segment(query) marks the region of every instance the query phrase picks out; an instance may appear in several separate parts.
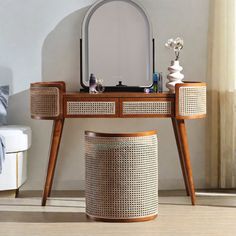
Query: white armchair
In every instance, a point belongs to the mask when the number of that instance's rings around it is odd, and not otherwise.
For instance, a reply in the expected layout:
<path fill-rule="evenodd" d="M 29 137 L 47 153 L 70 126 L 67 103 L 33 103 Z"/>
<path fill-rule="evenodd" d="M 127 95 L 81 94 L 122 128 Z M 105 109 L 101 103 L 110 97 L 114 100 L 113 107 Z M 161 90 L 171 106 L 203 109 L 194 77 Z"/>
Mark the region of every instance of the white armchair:
<path fill-rule="evenodd" d="M 10 126 L 0 126 L 0 134 L 5 138 L 6 146 L 6 157 L 3 163 L 2 173 L 0 175 L 0 193 L 3 193 L 3 191 L 12 190 L 17 193 L 19 189 L 25 182 L 27 178 L 27 151 L 31 145 L 31 128 L 24 126 L 14 126 L 8 125 Z"/>

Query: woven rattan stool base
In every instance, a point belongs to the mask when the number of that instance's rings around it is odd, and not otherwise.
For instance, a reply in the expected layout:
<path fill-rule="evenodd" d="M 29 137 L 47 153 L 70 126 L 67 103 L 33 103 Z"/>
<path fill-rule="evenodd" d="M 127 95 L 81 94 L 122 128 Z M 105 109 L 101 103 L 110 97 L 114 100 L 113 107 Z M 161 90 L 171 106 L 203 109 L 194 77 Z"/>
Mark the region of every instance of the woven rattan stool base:
<path fill-rule="evenodd" d="M 158 212 L 158 161 L 157 138 L 156 131 L 150 131 L 141 133 L 125 134 L 108 134 L 89 132 L 85 132 L 86 156 L 86 214 L 92 219 L 101 221 L 124 222 L 132 222 L 145 221 L 153 219 L 157 216 Z"/>

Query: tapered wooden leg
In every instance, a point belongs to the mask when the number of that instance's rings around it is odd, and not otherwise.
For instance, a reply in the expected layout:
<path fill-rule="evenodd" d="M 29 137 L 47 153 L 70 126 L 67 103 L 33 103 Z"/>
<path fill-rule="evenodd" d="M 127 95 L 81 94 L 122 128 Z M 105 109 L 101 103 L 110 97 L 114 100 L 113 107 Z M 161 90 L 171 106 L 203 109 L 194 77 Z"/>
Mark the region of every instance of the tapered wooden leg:
<path fill-rule="evenodd" d="M 174 118 L 172 118 L 172 123 L 175 136 L 177 146 L 179 157 L 180 162 L 183 176 L 185 185 L 185 189 L 186 189 L 187 196 L 189 196 L 189 187 L 188 180 L 187 176 L 185 163 L 184 161 L 183 148 L 181 144 L 182 144 L 180 138 L 179 132 L 176 119 Z"/>
<path fill-rule="evenodd" d="M 53 126 L 51 141 L 50 153 L 48 165 L 47 174 L 44 189 L 42 199 L 42 206 L 44 206 L 46 205 L 47 197 L 49 197 L 50 196 L 53 180 L 56 164 L 61 139 L 63 128 L 64 123 L 64 119 L 58 119 L 60 120 L 55 120 Z"/>
<path fill-rule="evenodd" d="M 183 119 L 179 120 L 175 120 L 177 121 L 177 128 L 179 132 L 179 136 L 183 152 L 184 162 L 185 168 L 186 166 L 186 171 L 188 182 L 192 205 L 195 205 L 195 194 L 194 183 L 192 173 L 192 171 L 190 159 L 190 154 L 188 144 L 186 128 L 185 123 Z"/>

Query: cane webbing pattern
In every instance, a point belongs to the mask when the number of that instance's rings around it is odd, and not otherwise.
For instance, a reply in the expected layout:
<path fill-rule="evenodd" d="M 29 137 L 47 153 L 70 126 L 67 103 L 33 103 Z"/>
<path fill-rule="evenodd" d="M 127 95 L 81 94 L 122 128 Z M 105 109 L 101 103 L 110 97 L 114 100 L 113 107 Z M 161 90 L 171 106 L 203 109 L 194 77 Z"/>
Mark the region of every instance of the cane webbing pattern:
<path fill-rule="evenodd" d="M 91 216 L 99 218 L 116 219 L 122 219 L 139 218 L 156 215 L 158 212 L 158 160 L 157 139 L 156 135 L 139 137 L 93 137 L 85 136 L 86 146 L 86 213 Z"/>
<path fill-rule="evenodd" d="M 139 101 L 126 101 L 128 102 L 123 102 L 123 113 L 124 115 L 141 114 L 162 114 L 171 115 L 172 111 L 171 106 L 171 101 L 149 101 L 145 102 Z"/>
<path fill-rule="evenodd" d="M 105 102 L 100 101 L 96 102 L 98 101 L 68 101 L 67 104 L 67 115 L 115 115 L 116 109 L 116 104 L 115 102 L 111 102 L 103 101 Z"/>
<path fill-rule="evenodd" d="M 185 87 L 180 87 L 179 92 L 179 115 L 182 116 L 201 115 L 207 114 L 206 113 L 206 88 L 205 86 L 193 87 L 187 87 L 183 86 Z"/>
<path fill-rule="evenodd" d="M 30 89 L 31 101 L 31 115 L 41 117 L 55 117 L 59 116 L 60 112 L 59 103 L 59 89 L 56 87 L 33 87 Z"/>

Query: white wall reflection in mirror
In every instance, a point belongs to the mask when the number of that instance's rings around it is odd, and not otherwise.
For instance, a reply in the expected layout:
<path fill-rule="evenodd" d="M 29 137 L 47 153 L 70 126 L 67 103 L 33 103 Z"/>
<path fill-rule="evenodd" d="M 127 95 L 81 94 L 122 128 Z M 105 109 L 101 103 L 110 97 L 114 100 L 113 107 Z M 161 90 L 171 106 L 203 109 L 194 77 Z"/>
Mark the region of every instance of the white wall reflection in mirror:
<path fill-rule="evenodd" d="M 92 73 L 98 78 L 103 80 L 105 86 L 116 86 L 121 80 L 124 85 L 131 86 L 149 86 L 152 82 L 153 61 L 152 54 L 152 35 L 150 23 L 146 14 L 142 8 L 134 2 L 130 0 L 105 0 L 97 3 L 90 9 L 85 18 L 83 26 L 83 81 L 86 86 L 88 85 L 89 75 Z"/>

